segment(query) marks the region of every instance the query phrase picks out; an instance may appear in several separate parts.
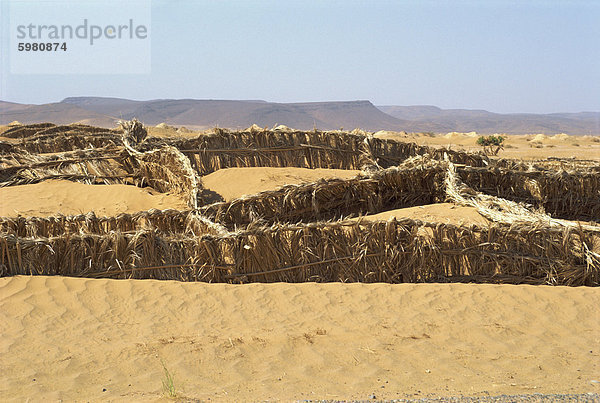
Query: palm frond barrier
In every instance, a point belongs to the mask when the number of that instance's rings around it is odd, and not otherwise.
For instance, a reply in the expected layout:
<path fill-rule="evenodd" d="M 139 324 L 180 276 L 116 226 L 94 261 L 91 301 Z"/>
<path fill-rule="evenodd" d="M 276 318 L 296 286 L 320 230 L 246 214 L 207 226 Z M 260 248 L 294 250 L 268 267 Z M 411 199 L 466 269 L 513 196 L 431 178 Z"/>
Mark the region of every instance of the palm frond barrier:
<path fill-rule="evenodd" d="M 382 222 L 342 221 L 263 227 L 223 236 L 165 236 L 153 231 L 140 230 L 134 233 L 77 234 L 46 238 L 22 238 L 9 234 L 0 235 L 0 267 L 3 275 L 59 275 L 89 277 L 170 279 L 185 281 L 227 282 L 303 282 L 307 281 L 376 282 L 400 283 L 405 282 L 483 282 L 598 286 L 600 279 L 600 261 L 598 253 L 598 237 L 583 230 L 568 228 L 529 227 L 494 224 L 484 227 L 426 223 L 417 220 L 404 219 Z"/>
<path fill-rule="evenodd" d="M 298 185 L 288 185 L 276 190 L 267 191 L 233 200 L 199 207 L 195 212 L 232 231 L 245 228 L 249 225 L 306 222 L 321 220 L 331 220 L 360 215 L 371 214 L 393 209 L 443 202 L 447 199 L 456 200 L 448 196 L 446 179 L 448 168 L 447 163 L 424 158 L 408 159 L 402 166 L 366 173 L 347 180 L 333 179 Z M 469 167 L 456 167 L 457 177 L 469 187 L 477 189 L 485 179 L 494 180 L 495 186 L 478 193 L 503 196 L 508 201 L 528 203 L 535 210 L 544 210 L 555 218 L 598 219 L 600 210 L 600 197 L 594 197 L 594 189 L 598 189 L 600 177 L 584 173 L 573 173 L 558 175 L 546 172 L 492 171 Z M 169 210 L 122 214 L 116 217 L 97 217 L 91 214 L 66 217 L 0 218 L 0 230 L 20 236 L 55 236 L 65 233 L 87 232 L 100 233 L 111 231 L 134 231 L 138 229 L 153 229 L 167 233 L 182 233 L 187 227 L 186 218 L 194 209 L 183 211 Z M 171 182 L 172 188 L 160 188 L 164 190 L 187 192 L 192 188 L 191 181 Z M 560 198 L 556 192 L 566 195 L 563 202 L 557 203 Z M 164 182 L 154 181 L 152 185 L 158 187 Z M 173 170 L 166 172 L 179 172 L 175 163 Z M 151 166 L 163 169 L 160 163 Z M 153 174 L 149 167 L 148 175 Z"/>
<path fill-rule="evenodd" d="M 117 180 L 137 180 L 163 191 L 179 192 L 188 198 L 189 211 L 159 210 L 108 217 L 88 215 L 35 218 L 1 218 L 0 223 L 0 274 L 55 274 L 90 277 L 151 278 L 217 282 L 287 281 L 404 282 L 457 281 L 599 286 L 599 234 L 598 226 L 564 221 L 547 215 L 598 219 L 598 176 L 593 164 L 552 171 L 550 165 L 535 168 L 488 161 L 478 155 L 455 153 L 343 133 L 256 131 L 229 133 L 224 131 L 190 140 L 158 140 L 146 137 L 137 124 L 109 134 L 122 140 L 104 143 L 101 151 L 91 143 L 89 148 L 50 156 L 41 156 L 13 147 L 0 156 L 2 185 L 14 185 L 20 181 L 71 175 L 73 180 L 112 177 Z M 287 166 L 363 168 L 363 174 L 350 180 L 332 180 L 300 185 L 292 185 L 229 202 L 204 206 L 198 198 L 201 188 L 200 174 L 231 166 L 262 166 Z M 407 219 L 379 222 L 330 220 L 445 200 L 474 207 L 494 223 L 486 227 L 429 223 Z M 12 133 L 23 142 L 73 134 L 67 127 L 46 126 L 30 135 Z"/>

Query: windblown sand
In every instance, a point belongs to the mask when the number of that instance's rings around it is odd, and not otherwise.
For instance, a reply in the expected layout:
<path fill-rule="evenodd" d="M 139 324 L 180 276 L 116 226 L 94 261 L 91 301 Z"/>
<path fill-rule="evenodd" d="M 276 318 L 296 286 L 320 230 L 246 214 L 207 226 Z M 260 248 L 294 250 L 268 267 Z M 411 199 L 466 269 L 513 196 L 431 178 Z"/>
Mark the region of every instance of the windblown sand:
<path fill-rule="evenodd" d="M 385 211 L 377 214 L 367 215 L 361 218 L 355 218 L 354 220 L 360 219 L 370 221 L 386 221 L 393 218 L 399 219 L 404 218 L 409 218 L 422 221 L 449 224 L 459 225 L 463 224 L 468 225 L 475 224 L 484 226 L 490 223 L 486 218 L 479 214 L 476 208 L 456 205 L 451 203 L 439 203 L 427 205 L 418 206 Z"/>
<path fill-rule="evenodd" d="M 274 190 L 286 184 L 297 184 L 314 182 L 320 179 L 328 179 L 335 178 L 348 179 L 354 177 L 361 171 L 353 170 L 329 169 L 313 169 L 290 167 L 281 168 L 269 167 L 247 167 L 245 168 L 232 168 L 222 169 L 203 177 L 202 178 L 203 187 L 211 191 L 215 192 L 222 197 L 226 202 L 245 195 L 250 195 L 268 190 Z"/>
<path fill-rule="evenodd" d="M 175 387 L 181 397 L 227 401 L 281 399 L 367 399 L 372 394 L 383 399 L 432 395 L 598 392 L 600 376 L 600 292 L 599 288 L 460 284 L 263 284 L 233 285 L 144 280 L 117 280 L 19 276 L 0 279 L 0 370 L 3 375 L 0 391 L 1 400 L 141 400 L 155 400 L 161 397 L 162 363 L 174 374 Z"/>
<path fill-rule="evenodd" d="M 179 196 L 160 193 L 150 188 L 142 188 L 126 185 L 91 185 L 65 180 L 49 180 L 35 184 L 23 185 L 0 188 L 0 216 L 4 217 L 29 216 L 51 216 L 59 214 L 68 215 L 83 214 L 93 211 L 98 216 L 113 216 L 122 213 L 132 213 L 152 209 L 165 209 L 169 208 L 182 209 L 186 208 L 185 202 Z"/>

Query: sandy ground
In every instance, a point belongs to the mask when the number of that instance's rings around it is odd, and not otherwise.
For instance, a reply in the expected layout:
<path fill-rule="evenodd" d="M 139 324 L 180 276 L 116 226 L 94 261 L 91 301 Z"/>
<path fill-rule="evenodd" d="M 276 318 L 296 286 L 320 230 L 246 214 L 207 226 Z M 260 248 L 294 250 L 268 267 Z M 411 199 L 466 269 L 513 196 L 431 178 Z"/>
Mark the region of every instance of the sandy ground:
<path fill-rule="evenodd" d="M 491 222 L 478 213 L 477 209 L 470 207 L 460 206 L 450 203 L 439 203 L 427 205 L 404 208 L 381 212 L 377 214 L 367 215 L 361 218 L 356 218 L 353 220 L 382 221 L 386 221 L 393 218 L 399 219 L 407 217 L 413 219 L 428 222 L 435 222 L 458 225 L 464 224 L 466 225 L 475 224 L 483 226 L 487 225 Z"/>
<path fill-rule="evenodd" d="M 93 211 L 99 216 L 110 216 L 122 213 L 131 213 L 153 209 L 164 209 L 168 208 L 181 209 L 187 208 L 183 199 L 179 196 L 157 192 L 150 188 L 140 188 L 129 185 L 91 185 L 65 180 L 48 180 L 41 183 L 0 188 L 0 216 L 14 217 L 19 216 L 50 216 L 58 214 L 70 215 L 86 213 Z M 223 169 L 202 178 L 203 186 L 208 189 L 210 198 L 229 200 L 267 190 L 273 190 L 286 184 L 297 184 L 311 182 L 324 178 L 352 178 L 361 171 L 349 170 L 290 168 L 251 167 Z"/>
<path fill-rule="evenodd" d="M 0 216 L 6 217 L 27 216 L 51 216 L 59 214 L 72 215 L 86 213 L 94 211 L 97 216 L 112 216 L 122 213 L 132 213 L 153 208 L 162 209 L 171 208 L 186 209 L 186 204 L 182 199 L 175 195 L 160 193 L 148 188 L 140 188 L 128 185 L 91 185 L 65 180 L 49 180 L 35 184 L 5 187 L 0 189 Z"/>
<path fill-rule="evenodd" d="M 228 201 L 245 195 L 249 195 L 268 190 L 273 190 L 287 184 L 296 184 L 312 182 L 322 179 L 340 178 L 347 179 L 354 177 L 361 171 L 353 170 L 329 169 L 313 169 L 289 167 L 282 168 L 262 167 L 248 167 L 246 168 L 234 168 L 222 169 L 203 177 L 202 178 L 203 187 L 215 193 L 225 200 Z"/>
<path fill-rule="evenodd" d="M 600 289 L 538 286 L 451 284 L 266 284 L 232 285 L 143 280 L 117 280 L 19 276 L 0 279 L 0 368 L 4 378 L 0 385 L 2 400 L 153 400 L 161 398 L 163 373 L 162 362 L 174 375 L 175 388 L 181 397 L 227 401 L 279 399 L 366 399 L 373 394 L 378 398 L 492 394 L 598 392 L 600 376 Z"/>
<path fill-rule="evenodd" d="M 545 159 L 549 157 L 588 159 L 600 160 L 600 136 L 572 136 L 564 134 L 552 135 L 537 134 L 519 135 L 508 135 L 500 134 L 505 137 L 505 148 L 499 152 L 497 158 L 514 158 L 531 160 L 540 159 Z M 420 133 L 411 134 L 383 131 L 375 134 L 375 137 L 402 141 L 415 142 L 421 145 L 449 147 L 456 150 L 479 151 L 483 149 L 475 143 L 479 135 L 475 133 L 455 133 L 439 134 L 432 136 Z"/>
<path fill-rule="evenodd" d="M 514 158 L 531 160 L 544 159 L 549 157 L 566 158 L 591 159 L 600 160 L 600 136 L 579 136 L 563 134 L 546 135 L 542 134 L 534 134 L 510 135 L 498 133 L 506 138 L 505 143 L 505 149 L 500 151 L 498 155 L 499 158 Z M 438 147 L 449 147 L 456 150 L 479 151 L 483 149 L 475 143 L 480 134 L 474 132 L 464 133 L 455 132 L 430 134 L 420 133 L 411 133 L 387 131 L 380 131 L 375 133 L 375 137 Z M 150 136 L 165 137 L 193 138 L 199 135 L 213 133 L 215 129 L 198 126 L 175 126 L 162 124 L 147 127 Z M 0 140 L 12 143 L 18 143 L 20 139 L 3 138 L 1 134 L 10 126 L 0 126 Z"/>

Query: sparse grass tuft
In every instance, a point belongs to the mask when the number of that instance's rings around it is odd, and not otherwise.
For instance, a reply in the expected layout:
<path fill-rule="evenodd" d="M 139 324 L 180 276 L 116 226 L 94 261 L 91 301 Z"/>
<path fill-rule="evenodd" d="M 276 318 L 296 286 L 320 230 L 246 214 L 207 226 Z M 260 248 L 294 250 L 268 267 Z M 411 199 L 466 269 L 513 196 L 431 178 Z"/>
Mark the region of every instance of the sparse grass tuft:
<path fill-rule="evenodd" d="M 164 377 L 162 381 L 163 393 L 166 397 L 171 398 L 177 398 L 177 392 L 174 383 L 174 376 L 167 368 L 164 362 L 161 359 L 161 364 L 163 368 L 164 372 Z"/>

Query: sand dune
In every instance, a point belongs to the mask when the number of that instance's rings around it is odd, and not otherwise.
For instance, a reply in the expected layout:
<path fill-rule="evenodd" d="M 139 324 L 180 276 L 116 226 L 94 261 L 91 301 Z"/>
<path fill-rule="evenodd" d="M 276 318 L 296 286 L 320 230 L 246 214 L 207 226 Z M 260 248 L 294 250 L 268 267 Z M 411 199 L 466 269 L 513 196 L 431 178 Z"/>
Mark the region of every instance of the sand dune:
<path fill-rule="evenodd" d="M 182 209 L 186 208 L 185 202 L 177 196 L 157 192 L 150 188 L 141 188 L 125 185 L 90 185 L 64 180 L 49 180 L 35 184 L 5 187 L 0 189 L 0 216 L 4 217 L 29 216 L 49 216 L 58 214 L 69 215 L 86 213 L 93 211 L 99 216 L 112 216 L 121 213 L 132 213 L 157 208 L 157 209 L 176 208 Z"/>
<path fill-rule="evenodd" d="M 245 195 L 249 195 L 268 190 L 273 190 L 287 184 L 297 184 L 316 181 L 320 179 L 340 178 L 345 179 L 351 178 L 359 174 L 361 171 L 352 170 L 330 169 L 312 169 L 289 167 L 284 168 L 262 167 L 250 167 L 246 168 L 234 168 L 222 169 L 203 177 L 202 182 L 204 187 L 221 196 L 224 200 L 228 201 Z"/>
<path fill-rule="evenodd" d="M 0 369 L 4 379 L 0 384 L 2 400 L 145 400 L 161 398 L 162 361 L 175 376 L 175 385 L 181 397 L 226 401 L 280 399 L 366 399 L 372 394 L 384 399 L 433 395 L 475 395 L 511 393 L 598 392 L 600 372 L 600 289 L 591 288 L 457 284 L 264 284 L 236 285 L 147 281 L 18 276 L 0 279 Z"/>

